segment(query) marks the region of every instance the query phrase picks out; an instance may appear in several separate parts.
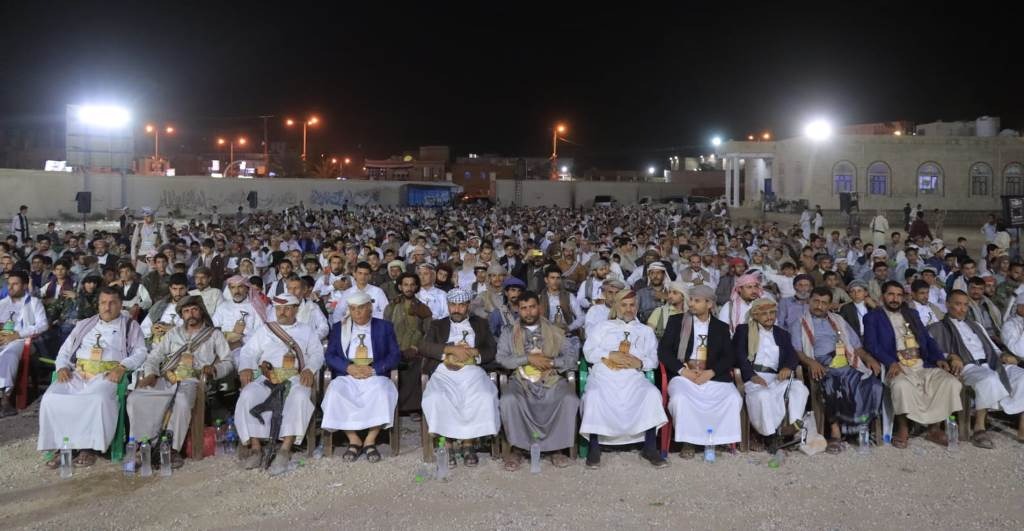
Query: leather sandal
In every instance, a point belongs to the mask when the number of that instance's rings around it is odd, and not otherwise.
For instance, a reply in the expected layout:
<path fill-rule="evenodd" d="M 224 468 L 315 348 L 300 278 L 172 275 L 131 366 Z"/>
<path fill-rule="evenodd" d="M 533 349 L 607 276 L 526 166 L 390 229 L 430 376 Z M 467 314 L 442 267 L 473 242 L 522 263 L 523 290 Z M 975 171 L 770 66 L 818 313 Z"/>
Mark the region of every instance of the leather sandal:
<path fill-rule="evenodd" d="M 342 460 L 346 462 L 352 462 L 356 461 L 362 452 L 362 447 L 358 445 L 354 445 L 350 444 L 346 449 L 342 456 Z"/>
<path fill-rule="evenodd" d="M 96 454 L 91 451 L 83 450 L 79 454 L 73 461 L 74 467 L 79 468 L 84 468 L 93 466 L 96 462 L 97 458 Z"/>
<path fill-rule="evenodd" d="M 980 431 L 973 434 L 970 440 L 972 444 L 976 447 L 984 449 L 994 449 L 995 445 L 991 438 L 990 434 L 986 431 Z"/>
<path fill-rule="evenodd" d="M 376 463 L 381 461 L 382 457 L 377 448 L 376 445 L 368 445 L 363 448 L 363 451 L 366 455 L 368 462 L 372 463 Z"/>
<path fill-rule="evenodd" d="M 520 469 L 522 464 L 523 458 L 518 452 L 514 450 L 507 455 L 503 460 L 503 467 L 506 471 L 510 472 L 514 472 Z"/>

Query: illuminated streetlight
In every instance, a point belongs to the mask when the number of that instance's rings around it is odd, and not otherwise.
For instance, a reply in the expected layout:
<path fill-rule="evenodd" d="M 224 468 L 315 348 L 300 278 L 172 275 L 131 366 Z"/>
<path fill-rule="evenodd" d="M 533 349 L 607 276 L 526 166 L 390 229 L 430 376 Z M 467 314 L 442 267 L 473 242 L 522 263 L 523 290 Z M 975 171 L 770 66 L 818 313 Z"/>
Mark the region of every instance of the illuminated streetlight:
<path fill-rule="evenodd" d="M 827 139 L 832 135 L 833 131 L 831 124 L 826 121 L 821 119 L 817 119 L 807 124 L 807 125 L 804 129 L 804 134 L 811 139 L 815 141 L 823 141 Z"/>
<path fill-rule="evenodd" d="M 568 173 L 568 167 L 566 166 L 562 166 L 561 169 L 561 171 L 563 174 Z"/>
<path fill-rule="evenodd" d="M 894 134 L 896 136 L 902 136 L 902 132 L 900 131 L 895 131 Z"/>
<path fill-rule="evenodd" d="M 336 158 L 332 158 L 331 161 L 332 164 L 336 164 L 338 163 L 338 159 Z"/>
<path fill-rule="evenodd" d="M 345 157 L 344 160 L 344 164 L 347 165 L 351 163 L 351 159 L 349 157 Z"/>
<path fill-rule="evenodd" d="M 225 175 L 227 175 L 227 170 L 234 161 L 233 152 L 235 143 L 237 142 L 239 146 L 244 146 L 249 141 L 244 137 L 240 137 L 236 140 L 231 140 L 229 141 L 222 137 L 217 139 L 217 145 L 220 146 L 227 144 L 229 145 L 229 163 L 228 168 L 225 169 Z"/>
<path fill-rule="evenodd" d="M 712 138 L 711 142 L 713 146 L 717 147 L 721 145 L 722 141 L 721 137 L 717 136 L 716 136 Z"/>
<path fill-rule="evenodd" d="M 752 135 L 748 135 L 748 141 L 752 141 L 754 140 L 754 136 Z"/>
<path fill-rule="evenodd" d="M 559 139 L 559 135 L 564 135 L 568 127 L 558 122 L 553 129 L 551 162 L 550 171 L 550 180 L 558 180 L 557 167 L 558 169 L 557 160 L 557 144 Z"/>
<path fill-rule="evenodd" d="M 319 123 L 319 118 L 315 116 L 312 116 L 303 122 L 303 145 L 301 158 L 304 162 L 307 158 L 307 128 L 311 125 L 315 125 Z M 295 121 L 291 119 L 286 119 L 286 125 L 290 127 L 294 125 Z"/>
<path fill-rule="evenodd" d="M 656 170 L 657 169 L 653 166 L 649 166 L 651 167 L 648 167 L 648 174 L 653 176 L 655 174 Z"/>
<path fill-rule="evenodd" d="M 763 140 L 771 140 L 771 135 L 769 132 L 765 132 L 762 136 Z"/>
<path fill-rule="evenodd" d="M 154 159 L 159 161 L 159 129 L 152 124 L 146 124 L 145 129 L 146 133 L 152 133 L 154 136 Z M 174 127 L 167 125 L 164 129 L 166 134 L 173 134 L 175 131 Z"/>

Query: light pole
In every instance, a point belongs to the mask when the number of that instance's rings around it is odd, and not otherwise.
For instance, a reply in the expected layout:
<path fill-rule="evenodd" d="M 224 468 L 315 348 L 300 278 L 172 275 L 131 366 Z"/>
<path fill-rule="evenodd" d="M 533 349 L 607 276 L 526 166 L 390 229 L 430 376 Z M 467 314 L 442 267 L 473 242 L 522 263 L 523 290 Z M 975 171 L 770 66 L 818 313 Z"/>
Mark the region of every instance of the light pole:
<path fill-rule="evenodd" d="M 145 128 L 146 132 L 154 134 L 154 159 L 159 161 L 159 128 L 151 124 L 147 124 Z M 170 126 L 166 126 L 165 129 L 166 134 L 173 134 L 175 131 L 174 127 Z"/>
<path fill-rule="evenodd" d="M 227 144 L 229 145 L 229 166 L 234 163 L 233 152 L 235 140 L 228 141 L 223 138 L 218 138 L 217 143 L 220 146 Z M 243 137 L 241 137 L 236 140 L 240 146 L 244 146 L 248 141 Z"/>
<path fill-rule="evenodd" d="M 307 160 L 307 128 L 311 125 L 316 125 L 319 121 L 318 117 L 314 116 L 304 121 L 302 125 L 302 133 L 303 143 L 301 158 L 303 162 Z M 286 119 L 286 125 L 290 127 L 295 125 L 295 121 L 291 119 Z"/>
<path fill-rule="evenodd" d="M 557 149 L 559 135 L 564 134 L 568 128 L 563 124 L 557 124 L 553 129 L 551 162 L 550 169 L 550 180 L 558 180 Z"/>

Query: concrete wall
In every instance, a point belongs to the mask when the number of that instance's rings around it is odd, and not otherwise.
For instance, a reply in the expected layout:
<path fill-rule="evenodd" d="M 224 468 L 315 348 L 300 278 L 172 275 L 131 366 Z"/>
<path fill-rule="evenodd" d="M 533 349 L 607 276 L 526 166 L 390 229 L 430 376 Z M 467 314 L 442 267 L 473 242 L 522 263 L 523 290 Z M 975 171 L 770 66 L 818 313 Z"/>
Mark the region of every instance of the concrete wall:
<path fill-rule="evenodd" d="M 95 215 L 125 206 L 138 209 L 144 206 L 157 207 L 164 213 L 178 209 L 185 215 L 208 211 L 216 205 L 221 213 L 234 213 L 240 205 L 248 208 L 246 197 L 249 191 L 257 191 L 260 209 L 282 209 L 303 202 L 307 207 L 336 209 L 344 203 L 397 205 L 400 201 L 400 187 L 405 183 L 397 181 L 345 181 L 318 179 L 218 179 L 202 176 L 184 176 L 174 177 L 65 173 L 0 169 L 0 215 L 9 220 L 21 204 L 29 205 L 32 219 L 52 219 L 62 217 L 77 218 L 75 196 L 78 191 L 92 191 L 92 211 Z"/>
<path fill-rule="evenodd" d="M 530 206 L 588 207 L 592 205 L 595 197 L 599 195 L 611 195 L 621 204 L 634 204 L 642 197 L 648 196 L 656 198 L 685 195 L 689 185 L 670 183 L 637 183 L 615 182 L 522 180 L 522 205 Z M 504 206 L 515 202 L 515 180 L 497 180 L 496 185 L 497 198 Z"/>

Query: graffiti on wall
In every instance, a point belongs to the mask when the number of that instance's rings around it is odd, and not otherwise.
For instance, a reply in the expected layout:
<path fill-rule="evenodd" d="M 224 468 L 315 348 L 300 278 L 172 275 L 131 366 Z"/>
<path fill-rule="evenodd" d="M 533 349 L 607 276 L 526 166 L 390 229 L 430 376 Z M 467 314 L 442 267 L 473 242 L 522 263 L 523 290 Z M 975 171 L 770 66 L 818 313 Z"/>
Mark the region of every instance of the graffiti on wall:
<path fill-rule="evenodd" d="M 199 189 L 185 189 L 183 190 L 165 190 L 161 192 L 158 208 L 165 211 L 207 212 L 215 205 L 223 211 L 246 205 L 248 190 L 231 191 L 222 193 Z M 346 190 L 324 190 L 312 189 L 308 199 L 308 206 L 320 208 L 339 208 L 344 205 L 363 206 L 380 202 L 381 191 L 377 189 L 360 191 Z M 277 210 L 299 205 L 300 200 L 299 195 L 293 191 L 285 191 L 273 193 L 258 191 L 258 209 Z"/>
<path fill-rule="evenodd" d="M 380 191 L 376 189 L 366 191 L 354 192 L 351 190 L 338 190 L 330 191 L 312 190 L 310 196 L 310 205 L 315 207 L 328 208 L 339 208 L 345 205 L 362 206 L 379 202 Z"/>

